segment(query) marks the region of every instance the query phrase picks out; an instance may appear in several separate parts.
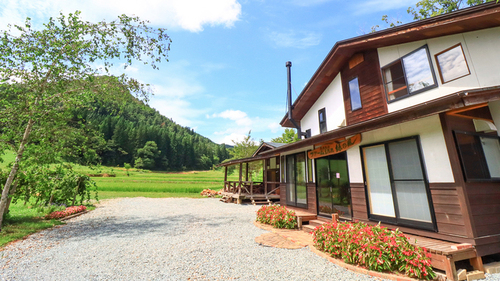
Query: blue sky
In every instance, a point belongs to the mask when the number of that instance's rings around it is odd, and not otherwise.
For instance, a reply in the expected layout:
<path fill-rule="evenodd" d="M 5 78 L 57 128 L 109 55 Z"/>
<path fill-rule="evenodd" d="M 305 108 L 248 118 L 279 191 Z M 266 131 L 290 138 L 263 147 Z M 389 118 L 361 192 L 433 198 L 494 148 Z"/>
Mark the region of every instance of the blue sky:
<path fill-rule="evenodd" d="M 5 29 L 8 23 L 23 23 L 26 17 L 31 17 L 36 26 L 59 14 L 81 10 L 83 19 L 91 21 L 112 20 L 119 14 L 135 15 L 150 21 L 152 26 L 166 28 L 173 41 L 169 55 L 169 61 L 162 64 L 159 71 L 137 64 L 126 70 L 127 74 L 153 86 L 154 92 L 150 105 L 182 126 L 187 126 L 218 143 L 232 144 L 231 140 L 239 140 L 251 130 L 253 139 L 267 141 L 280 135 L 285 130 L 279 126 L 279 122 L 286 113 L 286 61 L 292 61 L 292 82 L 294 90 L 294 98 L 298 95 L 332 47 L 338 41 L 368 33 L 373 25 L 383 25 L 380 19 L 385 14 L 406 23 L 412 20 L 405 10 L 415 4 L 416 0 L 378 0 L 356 1 L 321 0 L 162 0 L 0 0 L 0 29 Z M 117 67 L 115 71 L 118 75 L 122 70 Z"/>

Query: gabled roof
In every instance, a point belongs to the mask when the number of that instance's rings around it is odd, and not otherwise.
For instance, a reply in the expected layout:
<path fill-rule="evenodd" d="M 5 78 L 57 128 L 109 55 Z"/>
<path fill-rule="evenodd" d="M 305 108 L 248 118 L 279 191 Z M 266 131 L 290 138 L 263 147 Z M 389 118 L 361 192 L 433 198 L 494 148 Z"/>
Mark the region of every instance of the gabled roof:
<path fill-rule="evenodd" d="M 254 153 L 252 156 L 253 157 L 254 157 L 265 151 L 266 151 L 282 146 L 286 144 L 282 143 L 268 142 L 263 142 L 259 147 Z"/>
<path fill-rule="evenodd" d="M 494 1 L 488 3 L 479 5 L 454 12 L 399 26 L 341 41 L 336 43 L 323 61 L 301 93 L 294 102 L 293 119 L 300 121 L 315 102 L 338 74 L 342 68 L 354 54 L 367 50 L 404 43 L 483 29 L 500 26 L 500 5 Z M 285 116 L 280 123 L 283 127 L 293 127 L 292 123 L 288 120 L 288 116 Z"/>

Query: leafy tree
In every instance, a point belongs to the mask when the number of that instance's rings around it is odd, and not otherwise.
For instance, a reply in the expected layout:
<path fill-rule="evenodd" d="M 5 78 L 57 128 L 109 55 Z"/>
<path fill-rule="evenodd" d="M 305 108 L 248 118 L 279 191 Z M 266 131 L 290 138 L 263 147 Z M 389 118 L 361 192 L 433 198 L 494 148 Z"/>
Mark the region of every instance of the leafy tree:
<path fill-rule="evenodd" d="M 0 226 L 1 226 L 10 190 L 17 173 L 25 151 L 34 144 L 49 147 L 48 142 L 55 139 L 50 133 L 61 131 L 63 120 L 68 120 L 71 110 L 87 105 L 97 96 L 103 96 L 112 89 L 123 88 L 147 99 L 149 91 L 147 86 L 123 74 L 117 78 L 102 78 L 103 73 L 107 74 L 114 62 L 120 62 L 126 67 L 137 61 L 143 61 L 154 69 L 158 69 L 158 63 L 165 59 L 171 42 L 164 29 L 154 29 L 148 26 L 148 22 L 142 21 L 137 17 L 119 16 L 117 20 L 109 22 L 102 21 L 97 23 L 83 21 L 78 11 L 67 16 L 61 14 L 57 19 L 51 18 L 40 31 L 32 28 L 31 19 L 27 18 L 24 26 L 17 25 L 9 26 L 7 30 L 0 33 L 0 81 L 10 94 L 8 99 L 1 99 L 0 104 L 1 111 L 0 123 L 12 123 L 13 127 L 2 127 L 1 150 L 8 146 L 14 149 L 17 155 L 3 189 L 0 204 Z M 46 150 L 45 155 L 54 155 L 58 147 Z M 96 67 L 102 62 L 103 68 Z"/>
<path fill-rule="evenodd" d="M 473 6 L 484 3 L 495 1 L 495 0 L 466 0 L 468 1 L 460 0 L 421 0 L 415 4 L 415 7 L 410 7 L 407 9 L 407 13 L 413 16 L 414 20 L 420 20 L 424 19 L 459 10 L 468 7 Z M 387 27 L 394 27 L 404 23 L 396 19 L 390 19 L 387 15 L 382 16 L 382 20 Z M 373 32 L 377 31 L 381 27 L 378 25 L 374 25 L 376 26 L 372 26 L 371 31 Z M 498 4 L 499 0 L 496 0 Z"/>
<path fill-rule="evenodd" d="M 463 8 L 472 6 L 484 3 L 494 1 L 492 0 L 469 0 L 465 1 L 461 0 L 422 0 L 416 3 L 415 7 L 409 7 L 407 12 L 413 16 L 415 20 L 420 20 L 455 11 Z"/>
<path fill-rule="evenodd" d="M 147 141 L 143 148 L 137 150 L 137 158 L 135 162 L 135 168 L 146 169 L 153 169 L 155 166 L 155 162 L 159 157 L 161 152 L 158 149 L 157 144 L 153 141 Z"/>
<path fill-rule="evenodd" d="M 241 141 L 236 141 L 232 140 L 234 146 L 230 153 L 232 157 L 231 159 L 238 159 L 242 158 L 251 157 L 258 147 L 255 143 L 253 139 L 251 137 L 251 131 L 249 131 L 248 135 Z"/>
<path fill-rule="evenodd" d="M 286 128 L 281 137 L 279 137 L 271 139 L 271 142 L 280 143 L 292 143 L 300 140 L 297 133 L 292 129 L 290 128 Z"/>

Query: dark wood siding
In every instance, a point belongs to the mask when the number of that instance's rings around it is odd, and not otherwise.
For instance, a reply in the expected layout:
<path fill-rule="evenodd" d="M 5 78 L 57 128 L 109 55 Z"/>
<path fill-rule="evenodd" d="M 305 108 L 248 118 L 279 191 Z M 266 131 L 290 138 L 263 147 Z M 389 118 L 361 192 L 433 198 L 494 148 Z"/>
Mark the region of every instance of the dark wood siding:
<path fill-rule="evenodd" d="M 367 220 L 368 218 L 366 200 L 366 195 L 364 185 L 363 183 L 350 183 L 351 193 L 352 206 L 353 212 L 353 219 L 363 220 Z"/>
<path fill-rule="evenodd" d="M 436 219 L 437 227 L 439 233 L 455 235 L 465 237 L 467 237 L 463 213 L 458 196 L 457 189 L 454 183 L 429 183 Z"/>
<path fill-rule="evenodd" d="M 440 116 L 446 141 L 456 185 L 456 189 L 463 216 L 465 229 L 469 237 L 474 238 L 474 243 L 479 256 L 497 253 L 500 251 L 500 182 L 469 182 L 465 181 L 463 174 L 457 147 L 453 135 L 453 130 L 475 132 L 475 128 L 471 119 L 441 114 Z"/>
<path fill-rule="evenodd" d="M 500 183 L 466 183 L 471 212 L 475 227 L 477 237 L 492 235 L 500 235 Z"/>
<path fill-rule="evenodd" d="M 316 188 L 316 184 L 314 183 L 307 183 L 307 197 L 308 211 L 312 213 L 317 214 L 317 207 Z"/>
<path fill-rule="evenodd" d="M 381 75 L 378 59 L 378 55 L 376 50 L 371 50 L 363 53 L 364 57 L 364 61 L 358 64 L 351 69 L 348 63 L 345 66 L 341 71 L 342 83 L 346 116 L 346 124 L 351 125 L 363 121 L 374 118 L 387 113 L 387 103 L 383 91 Z M 359 86 L 362 108 L 352 111 L 351 106 L 349 87 L 348 82 L 355 77 L 358 77 Z"/>

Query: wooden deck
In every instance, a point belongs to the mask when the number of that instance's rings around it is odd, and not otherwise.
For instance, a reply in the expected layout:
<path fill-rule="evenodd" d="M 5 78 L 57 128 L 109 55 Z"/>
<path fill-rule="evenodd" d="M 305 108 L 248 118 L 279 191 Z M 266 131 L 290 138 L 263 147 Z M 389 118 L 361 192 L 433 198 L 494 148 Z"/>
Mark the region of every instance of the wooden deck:
<path fill-rule="evenodd" d="M 448 280 L 452 280 L 454 281 L 458 280 L 455 264 L 456 261 L 468 260 L 475 270 L 484 271 L 484 269 L 481 257 L 478 257 L 475 248 L 471 246 L 469 248 L 457 249 L 453 249 L 452 246 L 460 248 L 460 244 L 412 235 L 407 235 L 410 239 L 410 243 L 426 248 L 431 255 L 431 263 L 432 267 L 445 271 Z"/>

